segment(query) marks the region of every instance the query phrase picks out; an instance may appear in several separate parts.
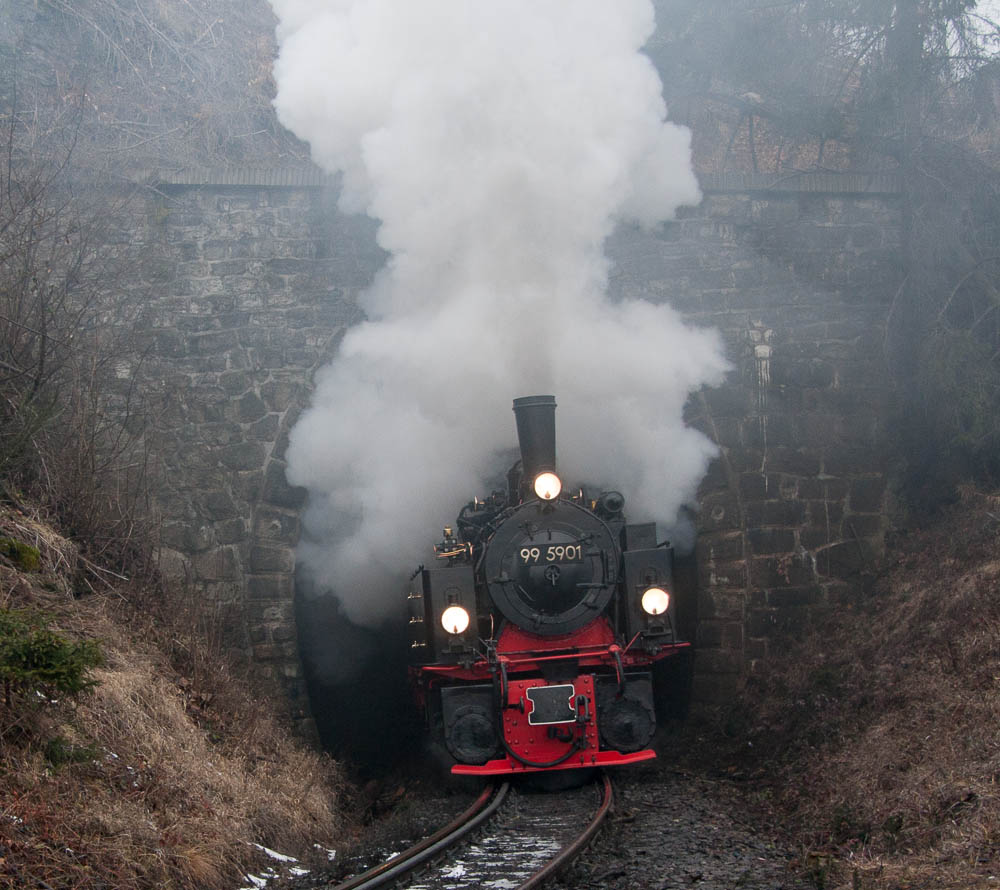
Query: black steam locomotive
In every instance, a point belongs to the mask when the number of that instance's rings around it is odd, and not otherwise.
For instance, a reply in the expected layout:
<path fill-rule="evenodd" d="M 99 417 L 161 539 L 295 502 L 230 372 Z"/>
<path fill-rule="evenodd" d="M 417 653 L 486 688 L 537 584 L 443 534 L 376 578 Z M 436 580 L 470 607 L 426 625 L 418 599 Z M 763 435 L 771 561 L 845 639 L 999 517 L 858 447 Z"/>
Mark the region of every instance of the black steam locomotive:
<path fill-rule="evenodd" d="M 690 650 L 675 631 L 677 607 L 672 574 L 673 554 L 669 544 L 657 545 L 655 523 L 627 523 L 623 496 L 617 492 L 566 491 L 555 466 L 555 398 L 547 395 L 516 399 L 513 404 L 522 459 L 508 473 L 506 489 L 467 504 L 435 550 L 436 565 L 416 570 L 408 594 L 415 665 L 410 669 L 419 704 L 455 761 L 452 773 L 488 775 L 628 764 L 656 757 L 648 747 L 656 729 L 658 665 Z"/>

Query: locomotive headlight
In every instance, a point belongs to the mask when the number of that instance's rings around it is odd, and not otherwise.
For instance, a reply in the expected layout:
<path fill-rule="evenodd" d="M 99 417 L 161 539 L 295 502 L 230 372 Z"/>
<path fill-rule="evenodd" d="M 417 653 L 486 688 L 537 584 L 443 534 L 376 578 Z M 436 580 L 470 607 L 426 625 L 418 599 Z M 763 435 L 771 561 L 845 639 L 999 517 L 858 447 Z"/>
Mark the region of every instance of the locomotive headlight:
<path fill-rule="evenodd" d="M 534 479 L 533 486 L 535 494 L 542 500 L 550 501 L 556 498 L 560 493 L 562 489 L 562 483 L 558 476 L 552 472 L 543 472 Z"/>
<path fill-rule="evenodd" d="M 455 635 L 463 633 L 469 625 L 470 621 L 470 616 L 466 609 L 460 606 L 452 605 L 445 609 L 441 616 L 441 623 L 444 629 L 447 633 Z"/>
<path fill-rule="evenodd" d="M 670 602 L 670 596 L 668 592 L 662 588 L 658 587 L 650 587 L 645 590 L 641 599 L 641 606 L 644 611 L 651 616 L 657 616 L 663 614 L 668 610 Z"/>

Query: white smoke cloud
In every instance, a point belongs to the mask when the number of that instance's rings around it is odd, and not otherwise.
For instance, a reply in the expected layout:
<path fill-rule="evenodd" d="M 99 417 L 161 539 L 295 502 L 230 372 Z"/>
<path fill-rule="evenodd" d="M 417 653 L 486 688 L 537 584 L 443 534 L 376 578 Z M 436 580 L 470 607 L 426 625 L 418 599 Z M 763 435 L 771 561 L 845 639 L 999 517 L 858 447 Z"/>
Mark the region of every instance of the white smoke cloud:
<path fill-rule="evenodd" d="M 701 197 L 690 164 L 690 133 L 667 122 L 658 75 L 640 48 L 655 27 L 650 0 L 412 0 L 270 0 L 280 20 L 276 107 L 283 123 L 309 142 L 317 164 L 343 174 L 342 208 L 380 219 L 378 241 L 392 256 L 363 300 L 368 320 L 347 333 L 336 361 L 319 375 L 313 404 L 294 428 L 288 453 L 290 480 L 311 490 L 306 522 L 311 538 L 300 554 L 356 621 L 375 622 L 398 594 L 397 576 L 424 559 L 436 534 L 496 469 L 497 452 L 515 445 L 512 398 L 550 392 L 557 396 L 557 449 L 564 477 L 612 485 L 626 493 L 632 517 L 670 523 L 693 492 L 714 450 L 710 442 L 682 424 L 682 408 L 691 390 L 720 381 L 727 364 L 716 332 L 686 327 L 672 309 L 635 300 L 611 305 L 605 295 L 608 265 L 602 246 L 618 221 L 630 218 L 649 226 Z"/>

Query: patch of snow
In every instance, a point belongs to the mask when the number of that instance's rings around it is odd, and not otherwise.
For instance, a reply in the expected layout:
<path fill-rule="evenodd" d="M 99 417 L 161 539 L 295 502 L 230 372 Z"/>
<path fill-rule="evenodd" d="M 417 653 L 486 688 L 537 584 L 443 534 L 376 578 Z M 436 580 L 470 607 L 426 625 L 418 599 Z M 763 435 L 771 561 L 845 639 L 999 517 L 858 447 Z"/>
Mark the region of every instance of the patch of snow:
<path fill-rule="evenodd" d="M 253 843 L 252 846 L 262 851 L 269 857 L 281 862 L 298 862 L 297 858 L 282 854 L 277 852 L 257 843 Z"/>

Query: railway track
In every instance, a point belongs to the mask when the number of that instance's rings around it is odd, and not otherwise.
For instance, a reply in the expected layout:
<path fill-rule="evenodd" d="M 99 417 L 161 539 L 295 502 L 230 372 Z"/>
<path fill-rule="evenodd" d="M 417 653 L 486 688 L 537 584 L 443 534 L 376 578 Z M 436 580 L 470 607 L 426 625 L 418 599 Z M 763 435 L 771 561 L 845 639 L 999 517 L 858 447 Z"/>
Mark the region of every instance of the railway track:
<path fill-rule="evenodd" d="M 534 794 L 512 789 L 507 783 L 486 789 L 469 808 L 448 825 L 384 863 L 342 883 L 327 885 L 328 890 L 373 890 L 377 887 L 405 887 L 416 890 L 457 890 L 479 887 L 501 890 L 526 890 L 537 887 L 569 863 L 583 850 L 599 828 L 612 803 L 612 785 L 606 775 L 600 775 L 596 784 L 566 792 Z M 467 840 L 472 832 L 481 827 L 472 840 Z"/>

